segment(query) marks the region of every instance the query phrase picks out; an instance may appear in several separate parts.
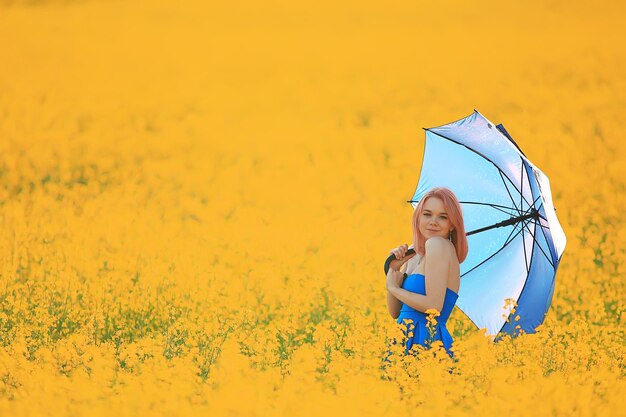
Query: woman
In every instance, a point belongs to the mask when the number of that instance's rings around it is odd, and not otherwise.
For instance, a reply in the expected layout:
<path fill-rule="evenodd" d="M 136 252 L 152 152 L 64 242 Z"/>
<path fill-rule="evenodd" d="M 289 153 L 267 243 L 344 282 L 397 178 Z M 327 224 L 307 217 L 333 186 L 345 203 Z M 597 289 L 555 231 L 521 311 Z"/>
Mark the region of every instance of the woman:
<path fill-rule="evenodd" d="M 460 265 L 467 256 L 468 248 L 461 208 L 456 196 L 449 189 L 441 187 L 432 189 L 426 193 L 417 206 L 412 216 L 414 255 L 404 257 L 409 248 L 406 244 L 390 251 L 397 259 L 392 262 L 387 275 L 387 300 L 389 313 L 398 323 L 407 325 L 406 354 L 415 343 L 427 347 L 435 340 L 440 340 L 450 356 L 453 356 L 451 349 L 453 340 L 445 324 L 456 302 L 460 285 Z M 432 309 L 437 310 L 436 325 L 429 324 L 427 311 Z M 403 283 L 403 276 L 406 270 L 407 276 Z"/>

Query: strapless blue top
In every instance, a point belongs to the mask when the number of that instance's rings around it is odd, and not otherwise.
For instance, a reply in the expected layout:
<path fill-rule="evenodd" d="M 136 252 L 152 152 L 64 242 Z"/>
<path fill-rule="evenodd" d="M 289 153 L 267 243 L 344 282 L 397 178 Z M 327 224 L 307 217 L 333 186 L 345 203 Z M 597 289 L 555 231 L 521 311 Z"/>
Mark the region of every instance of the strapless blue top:
<path fill-rule="evenodd" d="M 427 314 L 414 309 L 403 302 L 396 323 L 404 325 L 403 331 L 405 338 L 404 342 L 405 346 L 405 353 L 409 353 L 414 344 L 418 344 L 427 347 L 431 346 L 432 342 L 436 340 L 441 341 L 448 354 L 453 358 L 453 340 L 451 335 L 446 327 L 446 323 L 458 298 L 458 294 L 447 287 L 442 309 L 436 320 L 435 329 L 429 329 L 428 325 Z M 407 276 L 402 286 L 405 290 L 423 295 L 426 295 L 425 278 L 424 274 L 412 274 Z M 393 344 L 397 341 L 394 339 Z"/>
<path fill-rule="evenodd" d="M 402 286 L 405 290 L 423 295 L 426 295 L 425 282 L 425 276 L 422 274 L 412 274 L 407 276 Z M 458 298 L 458 294 L 449 288 L 446 288 L 446 292 L 442 309 L 439 316 L 437 317 L 437 321 L 441 324 L 445 324 L 451 313 Z M 425 318 L 427 314 L 418 311 L 403 303 L 400 312 L 410 312 L 422 314 Z"/>

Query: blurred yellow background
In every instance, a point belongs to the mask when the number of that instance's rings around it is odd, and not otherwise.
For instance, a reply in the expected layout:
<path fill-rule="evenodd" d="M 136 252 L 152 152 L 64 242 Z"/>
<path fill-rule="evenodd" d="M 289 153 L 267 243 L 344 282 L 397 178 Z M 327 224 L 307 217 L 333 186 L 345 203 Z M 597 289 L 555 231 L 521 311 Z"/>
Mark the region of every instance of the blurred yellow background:
<path fill-rule="evenodd" d="M 398 414 L 498 415 L 532 408 L 536 415 L 617 415 L 624 393 L 624 241 L 626 98 L 625 7 L 622 2 L 421 2 L 162 1 L 4 1 L 0 1 L 0 415 L 215 415 Z M 411 240 L 409 200 L 417 182 L 424 143 L 422 127 L 438 126 L 469 115 L 474 109 L 507 128 L 532 162 L 549 176 L 557 212 L 568 239 L 549 315 L 538 333 L 491 345 L 456 309 L 449 322 L 459 359 L 451 376 L 445 359 L 426 355 L 400 363 L 386 377 L 379 366 L 389 336 L 397 330 L 386 308 L 382 264 L 390 249 Z"/>

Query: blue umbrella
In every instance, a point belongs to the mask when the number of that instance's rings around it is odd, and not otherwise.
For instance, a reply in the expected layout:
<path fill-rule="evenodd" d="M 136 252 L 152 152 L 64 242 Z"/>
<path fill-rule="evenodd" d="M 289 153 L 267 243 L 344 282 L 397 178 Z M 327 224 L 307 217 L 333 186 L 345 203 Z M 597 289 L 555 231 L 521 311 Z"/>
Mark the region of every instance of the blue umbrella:
<path fill-rule="evenodd" d="M 550 305 L 554 289 L 556 272 L 566 244 L 566 237 L 558 221 L 552 201 L 549 181 L 545 174 L 532 164 L 501 124 L 496 126 L 475 110 L 470 116 L 439 127 L 426 129 L 426 142 L 419 182 L 410 203 L 415 207 L 424 194 L 433 187 L 442 186 L 450 188 L 456 195 L 462 206 L 469 247 L 468 257 L 461 265 L 461 283 L 457 305 L 478 328 L 486 328 L 489 335 L 496 336 L 507 334 L 515 336 L 522 330 L 530 334 L 542 323 Z M 517 305 L 512 314 L 506 299 L 515 301 Z"/>

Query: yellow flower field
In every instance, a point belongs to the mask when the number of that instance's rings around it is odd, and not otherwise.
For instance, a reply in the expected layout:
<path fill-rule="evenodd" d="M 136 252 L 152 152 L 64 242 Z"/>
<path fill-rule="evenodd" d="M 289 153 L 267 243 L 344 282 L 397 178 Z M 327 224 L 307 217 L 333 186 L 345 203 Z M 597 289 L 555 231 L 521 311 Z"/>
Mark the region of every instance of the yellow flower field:
<path fill-rule="evenodd" d="M 571 2 L 354 1 L 350 2 L 104 0 L 28 1 L 2 0 L 0 14 L 0 416 L 295 416 L 467 416 L 516 415 L 551 416 L 624 415 L 622 401 L 626 393 L 625 344 L 626 141 L 626 54 L 623 46 L 625 6 L 619 1 Z M 389 339 L 400 332 L 387 311 L 382 265 L 390 249 L 411 240 L 409 200 L 418 178 L 426 128 L 466 117 L 474 109 L 507 128 L 529 158 L 549 176 L 557 212 L 568 239 L 549 314 L 537 333 L 493 343 L 456 308 L 447 325 L 455 340 L 455 362 L 437 349 L 382 365 Z"/>

